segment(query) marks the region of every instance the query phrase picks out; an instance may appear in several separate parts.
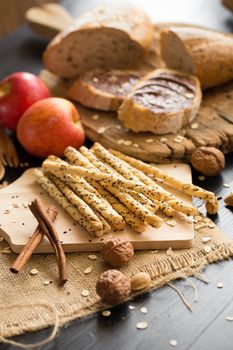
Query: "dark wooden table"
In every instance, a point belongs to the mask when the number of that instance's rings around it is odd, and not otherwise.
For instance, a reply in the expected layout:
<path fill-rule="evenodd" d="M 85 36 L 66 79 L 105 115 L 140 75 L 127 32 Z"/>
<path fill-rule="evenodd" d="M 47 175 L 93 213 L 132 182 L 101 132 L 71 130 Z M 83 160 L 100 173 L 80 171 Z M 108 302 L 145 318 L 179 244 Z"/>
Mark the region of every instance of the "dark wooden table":
<path fill-rule="evenodd" d="M 146 350 L 171 348 L 169 342 L 172 338 L 178 341 L 177 349 L 204 350 L 233 349 L 233 323 L 225 320 L 225 316 L 233 316 L 233 260 L 208 266 L 204 272 L 209 281 L 209 285 L 193 278 L 198 291 L 198 301 L 193 307 L 193 312 L 189 312 L 182 303 L 175 292 L 167 286 L 137 298 L 129 304 L 137 306 L 134 310 L 128 310 L 129 302 L 114 308 L 110 317 L 106 319 L 98 313 L 88 318 L 77 320 L 62 329 L 58 337 L 51 343 L 43 347 L 44 350 L 53 349 L 67 350 L 108 349 Z M 179 21 L 200 24 L 227 31 L 233 31 L 233 23 L 231 13 L 222 8 L 218 0 L 147 0 L 143 1 L 131 1 L 137 3 L 150 13 L 154 21 Z M 41 55 L 46 45 L 46 41 L 35 36 L 25 25 L 1 41 L 0 60 L 0 78 L 14 71 L 24 70 L 37 73 L 42 66 Z M 195 183 L 203 186 L 219 195 L 223 196 L 230 191 L 223 187 L 223 183 L 230 183 L 233 190 L 233 153 L 227 157 L 226 168 L 219 177 L 206 180 L 200 183 L 197 178 L 197 174 L 193 174 Z M 223 231 L 233 238 L 233 212 L 225 207 L 220 199 L 220 211 L 215 221 Z M 79 1 L 64 1 L 65 6 L 75 14 L 79 14 L 97 4 L 99 0 Z M 15 339 L 22 342 L 36 342 L 48 336 L 51 330 L 47 329 L 33 334 L 25 334 Z M 185 281 L 177 281 L 174 283 L 182 289 L 189 301 L 193 299 L 193 291 Z M 17 170 L 7 169 L 6 178 L 11 180 L 20 175 L 21 169 Z M 38 162 L 21 150 L 20 155 L 22 161 L 29 161 L 32 166 Z M 136 329 L 136 323 L 142 320 L 147 321 L 149 326 L 146 330 L 141 331 Z M 139 308 L 145 305 L 148 309 L 148 315 L 141 315 Z M 13 349 L 15 347 L 0 344 L 0 350 Z M 217 288 L 217 282 L 223 282 L 224 286 L 221 290 Z"/>

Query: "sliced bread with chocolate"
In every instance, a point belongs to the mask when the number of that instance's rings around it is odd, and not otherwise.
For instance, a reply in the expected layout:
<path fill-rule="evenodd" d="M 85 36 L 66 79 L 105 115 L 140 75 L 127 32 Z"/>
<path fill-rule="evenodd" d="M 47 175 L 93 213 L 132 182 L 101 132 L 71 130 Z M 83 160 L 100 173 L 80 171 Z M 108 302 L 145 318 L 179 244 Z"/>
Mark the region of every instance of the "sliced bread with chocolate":
<path fill-rule="evenodd" d="M 181 26 L 179 27 L 171 27 L 162 31 L 161 34 L 161 49 L 162 57 L 169 68 L 182 70 L 190 74 L 196 75 L 199 79 L 203 89 L 220 85 L 233 79 L 233 35 L 222 33 L 216 31 L 194 27 Z"/>
<path fill-rule="evenodd" d="M 155 134 L 162 134 L 175 133 L 185 125 L 193 120 L 200 106 L 202 95 L 199 80 L 194 76 L 178 71 L 167 69 L 157 69 L 147 75 L 135 85 L 132 92 L 128 95 L 127 99 L 123 102 L 118 111 L 118 117 L 122 122 L 124 126 L 136 132 L 145 131 L 149 131 Z"/>
<path fill-rule="evenodd" d="M 78 102 L 87 107 L 107 111 L 116 111 L 126 97 L 131 91 L 133 86 L 139 79 L 139 72 L 135 71 L 113 70 L 104 70 L 96 69 L 83 74 L 72 84 L 67 93 L 67 96 L 71 99 Z"/>
<path fill-rule="evenodd" d="M 83 15 L 79 18 L 66 30 L 57 35 L 51 42 L 46 49 L 43 56 L 45 67 L 54 74 L 61 77 L 74 77 L 81 73 L 97 68 L 109 69 L 116 68 L 131 68 L 135 67 L 141 62 L 145 55 L 146 50 L 150 47 L 153 37 L 153 26 L 148 16 L 141 10 L 130 4 L 115 1 L 107 3 L 90 12 Z"/>

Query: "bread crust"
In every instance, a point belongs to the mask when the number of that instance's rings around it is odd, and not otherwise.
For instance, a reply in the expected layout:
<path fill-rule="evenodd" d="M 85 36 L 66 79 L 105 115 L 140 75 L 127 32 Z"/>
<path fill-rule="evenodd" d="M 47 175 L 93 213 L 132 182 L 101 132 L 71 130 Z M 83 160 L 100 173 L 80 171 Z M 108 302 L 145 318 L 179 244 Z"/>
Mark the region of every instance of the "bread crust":
<path fill-rule="evenodd" d="M 233 35 L 202 28 L 181 26 L 179 27 L 171 27 L 162 31 L 161 34 L 161 48 L 162 56 L 168 67 L 176 69 L 182 69 L 188 73 L 196 75 L 200 80 L 202 88 L 205 89 L 223 84 L 233 79 Z M 190 67 L 185 66 L 179 58 L 181 52 L 180 47 L 185 55 L 185 61 L 190 61 Z M 174 49 L 169 53 L 169 48 L 173 42 L 174 44 Z M 180 44 L 178 49 L 175 48 L 176 43 Z"/>
<path fill-rule="evenodd" d="M 185 125 L 193 120 L 200 106 L 202 95 L 199 80 L 195 77 L 185 73 L 169 69 L 158 69 L 148 74 L 137 84 L 135 86 L 132 92 L 122 104 L 118 111 L 118 117 L 126 128 L 133 130 L 134 132 L 149 131 L 155 134 L 164 134 L 175 133 Z M 153 79 L 160 79 L 164 74 L 171 77 L 171 81 L 176 77 L 189 80 L 189 84 L 193 85 L 192 97 L 187 97 L 190 103 L 183 104 L 184 97 L 180 92 L 176 91 L 175 93 L 175 99 L 181 98 L 180 106 L 176 106 L 175 110 L 172 108 L 161 108 L 161 112 L 157 107 L 156 102 L 151 101 L 150 93 L 153 95 Z M 174 100 L 174 96 L 172 95 L 162 102 L 161 106 L 166 105 L 171 106 Z M 169 87 L 169 81 L 167 87 L 165 85 L 165 92 L 170 90 L 174 92 L 173 87 Z M 148 83 L 149 90 L 144 90 Z M 144 95 L 140 95 L 141 90 L 143 91 Z M 155 99 L 158 94 L 155 90 Z M 156 110 L 153 110 L 153 106 L 156 106 Z M 139 97 L 135 99 L 135 98 L 139 93 Z M 158 102 L 159 105 L 161 103 L 161 99 Z M 187 96 L 190 94 L 186 92 Z M 148 94 L 149 98 L 145 95 Z"/>
<path fill-rule="evenodd" d="M 107 71 L 96 69 L 97 70 L 90 71 L 83 74 L 72 84 L 67 93 L 68 98 L 78 102 L 87 107 L 92 108 L 99 110 L 110 111 L 117 111 L 120 106 L 126 97 L 131 91 L 134 84 L 139 80 L 140 72 L 136 71 L 132 71 L 124 70 L 125 71 L 113 70 Z"/>
<path fill-rule="evenodd" d="M 153 26 L 148 16 L 141 10 L 129 4 L 123 4 L 115 2 L 111 2 L 97 8 L 96 9 L 81 16 L 69 27 L 64 31 L 60 33 L 50 42 L 45 51 L 43 57 L 44 63 L 46 68 L 55 74 L 62 77 L 73 77 L 77 75 L 93 68 L 101 68 L 100 63 L 94 67 L 87 64 L 82 66 L 77 65 L 73 70 L 68 65 L 72 65 L 72 61 L 62 62 L 72 54 L 70 48 L 75 47 L 77 39 L 77 35 L 87 35 L 90 41 L 93 35 L 96 36 L 94 41 L 99 50 L 98 42 L 101 41 L 101 35 L 106 35 L 114 40 L 115 35 L 121 35 L 123 39 L 137 51 L 137 56 L 134 51 L 132 53 L 135 57 L 135 67 L 139 64 L 143 57 L 146 50 L 150 47 L 153 36 Z M 120 63 L 114 62 L 113 67 L 109 62 L 108 68 L 128 68 L 127 61 Z M 84 43 L 78 42 L 75 50 L 79 50 L 78 55 L 82 56 L 83 52 L 83 47 L 88 43 L 85 38 Z M 92 59 L 94 60 L 95 53 L 91 51 Z M 117 45 L 119 45 L 119 37 L 117 37 Z M 64 52 L 67 46 L 69 52 Z M 134 57 L 130 57 L 132 62 Z M 88 59 L 84 56 L 84 60 Z M 98 37 L 99 41 L 96 38 Z"/>

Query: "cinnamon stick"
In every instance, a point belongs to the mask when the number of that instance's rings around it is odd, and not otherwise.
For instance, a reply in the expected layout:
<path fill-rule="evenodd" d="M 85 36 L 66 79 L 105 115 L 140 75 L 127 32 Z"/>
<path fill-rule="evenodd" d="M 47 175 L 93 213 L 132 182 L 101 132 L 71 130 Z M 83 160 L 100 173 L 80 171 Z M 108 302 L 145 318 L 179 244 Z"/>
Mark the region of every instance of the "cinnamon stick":
<path fill-rule="evenodd" d="M 25 265 L 29 260 L 32 254 L 41 242 L 44 236 L 43 232 L 42 231 L 38 225 L 36 229 L 31 237 L 28 241 L 27 243 L 12 265 L 10 269 L 11 272 L 15 273 L 19 273 Z M 57 207 L 51 206 L 47 208 L 47 214 L 51 221 L 55 221 L 58 212 L 56 208 Z"/>
<path fill-rule="evenodd" d="M 38 199 L 35 199 L 29 206 L 30 209 L 33 214 L 38 222 L 39 225 L 42 231 L 47 237 L 52 245 L 55 251 L 57 257 L 59 272 L 59 285 L 63 285 L 67 282 L 67 278 L 66 257 L 59 239 L 59 236 L 52 222 L 47 215 Z"/>

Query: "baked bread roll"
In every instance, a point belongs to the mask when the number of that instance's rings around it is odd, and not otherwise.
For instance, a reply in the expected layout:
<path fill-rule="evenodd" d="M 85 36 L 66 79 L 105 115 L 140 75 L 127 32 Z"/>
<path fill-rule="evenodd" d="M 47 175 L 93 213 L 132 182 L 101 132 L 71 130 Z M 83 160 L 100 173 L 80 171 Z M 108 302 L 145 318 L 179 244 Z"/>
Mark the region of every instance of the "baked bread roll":
<path fill-rule="evenodd" d="M 193 120 L 199 108 L 202 95 L 199 80 L 195 77 L 178 71 L 167 69 L 157 69 L 147 75 L 137 84 L 118 110 L 118 117 L 122 122 L 124 126 L 136 132 L 145 131 L 149 131 L 155 134 L 161 134 L 176 133 L 183 126 Z"/>
<path fill-rule="evenodd" d="M 116 68 L 131 68 L 135 67 L 140 63 L 144 56 L 145 52 L 150 46 L 153 36 L 153 27 L 148 16 L 144 12 L 129 4 L 125 3 L 110 2 L 90 12 L 83 15 L 74 22 L 72 26 L 57 35 L 51 42 L 46 49 L 43 56 L 45 67 L 54 74 L 61 77 L 74 77 L 86 71 L 97 68 L 109 69 Z"/>
<path fill-rule="evenodd" d="M 203 89 L 220 85 L 233 79 L 233 37 L 232 35 L 195 27 L 179 26 L 181 27 L 172 27 L 161 32 L 161 50 L 162 56 L 168 67 L 175 69 L 182 70 L 190 74 L 196 75 L 199 79 Z"/>
<path fill-rule="evenodd" d="M 139 79 L 139 72 L 134 71 L 112 70 L 105 71 L 105 70 L 96 69 L 85 73 L 80 76 L 72 85 L 67 92 L 67 96 L 71 99 L 78 102 L 87 107 L 107 111 L 116 111 L 126 97 L 131 91 L 133 86 Z"/>

